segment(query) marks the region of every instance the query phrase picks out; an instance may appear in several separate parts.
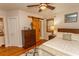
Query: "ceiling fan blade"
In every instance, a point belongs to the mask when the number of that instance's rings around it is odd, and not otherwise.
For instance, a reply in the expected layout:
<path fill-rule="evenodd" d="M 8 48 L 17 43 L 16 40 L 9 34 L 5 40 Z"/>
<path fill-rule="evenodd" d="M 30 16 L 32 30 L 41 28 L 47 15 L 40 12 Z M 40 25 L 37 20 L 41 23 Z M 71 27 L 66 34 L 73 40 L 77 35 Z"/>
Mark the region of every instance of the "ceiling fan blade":
<path fill-rule="evenodd" d="M 33 7 L 38 6 L 40 5 L 29 5 L 26 7 Z"/>
<path fill-rule="evenodd" d="M 39 13 L 40 12 L 43 10 L 39 9 Z"/>
<path fill-rule="evenodd" d="M 47 8 L 51 9 L 51 10 L 55 9 L 55 7 L 48 5 L 47 4 Z"/>

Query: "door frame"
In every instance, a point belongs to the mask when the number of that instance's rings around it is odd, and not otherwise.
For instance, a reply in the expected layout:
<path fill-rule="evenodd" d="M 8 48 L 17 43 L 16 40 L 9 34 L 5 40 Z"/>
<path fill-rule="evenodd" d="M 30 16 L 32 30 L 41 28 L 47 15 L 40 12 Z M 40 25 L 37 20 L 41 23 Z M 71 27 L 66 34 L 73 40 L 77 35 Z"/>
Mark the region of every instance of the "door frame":
<path fill-rule="evenodd" d="M 40 32 L 39 37 L 40 35 L 39 40 L 41 37 L 41 23 L 43 23 L 39 20 L 41 19 L 35 18 L 38 19 L 40 22 L 39 21 L 40 25 Z M 33 23 L 33 19 L 32 17 L 32 21 Z M 35 19 L 34 18 L 34 20 L 35 20 Z"/>
<path fill-rule="evenodd" d="M 17 16 L 10 16 L 12 17 L 7 17 L 7 20 L 10 18 L 15 18 L 17 20 L 18 32 L 19 33 L 17 41 L 18 40 L 20 39 L 20 26 L 19 21 Z M 8 30 L 8 21 L 5 22 L 7 22 L 7 41 L 6 39 L 7 43 L 6 41 L 6 47 L 9 46 L 10 46 L 8 42 L 9 42 L 9 37 L 8 33 L 9 35 Z M 23 47 L 19 44 L 17 44 L 18 47 Z"/>

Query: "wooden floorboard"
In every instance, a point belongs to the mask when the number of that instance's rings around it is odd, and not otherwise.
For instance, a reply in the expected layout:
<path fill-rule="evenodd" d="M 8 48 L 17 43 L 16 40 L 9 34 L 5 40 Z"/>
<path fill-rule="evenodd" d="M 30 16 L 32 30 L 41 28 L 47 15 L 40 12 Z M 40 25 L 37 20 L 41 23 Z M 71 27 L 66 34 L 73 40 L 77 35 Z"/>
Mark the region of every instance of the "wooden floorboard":
<path fill-rule="evenodd" d="M 0 56 L 11 56 L 15 54 L 16 53 L 22 52 L 26 52 L 27 51 L 23 48 L 15 47 L 6 47 L 8 48 L 4 48 L 0 49 L 1 53 L 0 51 Z"/>
<path fill-rule="evenodd" d="M 7 48 L 3 47 L 0 47 L 0 56 L 18 56 L 24 53 L 29 51 L 29 50 L 34 48 L 35 47 L 40 45 L 46 41 L 40 40 L 36 43 L 37 44 L 27 49 L 22 48 L 18 47 L 5 47 Z"/>

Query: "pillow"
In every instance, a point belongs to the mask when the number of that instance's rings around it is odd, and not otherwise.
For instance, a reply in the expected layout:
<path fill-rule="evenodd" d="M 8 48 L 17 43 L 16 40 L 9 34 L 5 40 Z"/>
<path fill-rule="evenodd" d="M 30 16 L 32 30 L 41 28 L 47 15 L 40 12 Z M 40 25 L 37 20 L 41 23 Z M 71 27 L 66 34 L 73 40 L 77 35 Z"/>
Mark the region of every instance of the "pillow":
<path fill-rule="evenodd" d="M 62 38 L 63 36 L 63 32 L 57 32 L 56 35 L 57 37 Z"/>
<path fill-rule="evenodd" d="M 79 34 L 74 34 L 73 32 L 72 36 L 72 40 L 76 40 L 79 41 Z"/>
<path fill-rule="evenodd" d="M 66 40 L 71 40 L 71 34 L 69 33 L 64 33 L 63 35 L 63 39 Z"/>

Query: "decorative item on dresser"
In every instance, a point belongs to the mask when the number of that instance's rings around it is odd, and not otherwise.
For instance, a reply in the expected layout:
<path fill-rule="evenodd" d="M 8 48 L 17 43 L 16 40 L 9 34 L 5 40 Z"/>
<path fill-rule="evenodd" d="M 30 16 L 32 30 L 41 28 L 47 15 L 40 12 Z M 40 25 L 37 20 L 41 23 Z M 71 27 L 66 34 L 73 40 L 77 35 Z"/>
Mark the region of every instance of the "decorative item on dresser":
<path fill-rule="evenodd" d="M 22 30 L 22 36 L 23 44 L 23 48 L 28 48 L 36 44 L 36 33 L 35 32 L 37 31 L 33 30 Z"/>

